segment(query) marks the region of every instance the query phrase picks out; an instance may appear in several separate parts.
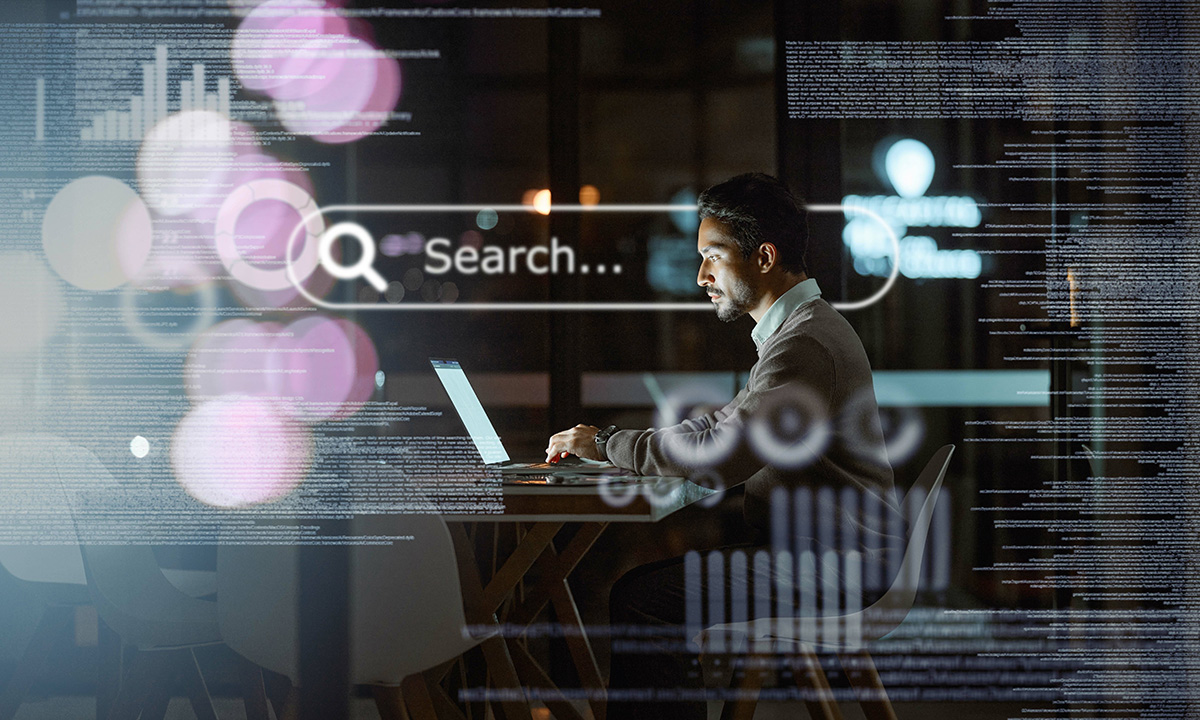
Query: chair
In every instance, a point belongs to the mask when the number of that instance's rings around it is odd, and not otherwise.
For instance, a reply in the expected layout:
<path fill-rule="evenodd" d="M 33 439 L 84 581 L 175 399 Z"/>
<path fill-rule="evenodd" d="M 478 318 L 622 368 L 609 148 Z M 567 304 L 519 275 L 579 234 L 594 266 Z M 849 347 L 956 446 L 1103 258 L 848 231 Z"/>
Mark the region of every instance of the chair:
<path fill-rule="evenodd" d="M 375 700 L 383 720 L 411 717 L 418 720 L 440 716 L 463 717 L 439 683 L 456 658 L 482 643 L 494 643 L 484 649 L 490 665 L 500 636 L 473 637 L 468 634 L 456 552 L 446 523 L 437 515 L 359 517 L 353 521 L 352 532 L 359 537 L 410 537 L 390 545 L 355 545 L 351 551 L 350 608 L 351 658 L 350 677 L 353 684 L 374 686 Z M 298 548 L 293 545 L 255 546 L 224 544 L 218 550 L 218 604 L 221 633 L 227 644 L 244 657 L 265 669 L 286 676 L 295 684 L 299 683 L 298 634 Z M 527 707 L 511 702 L 504 706 L 505 714 L 529 716 Z M 493 668 L 493 677 L 505 677 L 503 671 Z M 293 708 L 287 707 L 279 715 L 286 718 Z"/>
<path fill-rule="evenodd" d="M 915 482 L 906 499 L 921 500 L 919 511 L 910 524 L 906 548 L 897 576 L 890 587 L 879 600 L 861 611 L 833 617 L 801 618 L 761 618 L 746 622 L 717 624 L 708 628 L 696 639 L 703 649 L 714 644 L 724 648 L 726 637 L 743 638 L 749 646 L 771 645 L 791 655 L 798 685 L 811 691 L 812 699 L 806 701 L 810 715 L 823 720 L 841 720 L 841 715 L 814 648 L 837 653 L 868 720 L 896 720 L 896 716 L 866 647 L 869 643 L 881 639 L 899 627 L 914 604 L 926 543 L 943 480 L 955 446 L 947 445 L 937 450 Z M 751 720 L 767 663 L 757 662 L 745 673 L 736 693 L 736 701 L 727 702 L 722 714 L 723 720 Z"/>
<path fill-rule="evenodd" d="M 77 543 L 63 545 L 21 546 L 0 546 L 0 572 L 5 572 L 24 592 L 46 605 L 40 621 L 14 672 L 0 695 L 0 720 L 12 720 L 34 681 L 47 664 L 56 645 L 73 637 L 76 609 L 90 604 L 82 558 Z M 35 434 L 16 434 L 0 437 L 0 501 L 5 511 L 14 514 L 57 507 L 62 509 L 61 528 L 66 537 L 73 539 L 74 533 L 62 488 L 54 478 L 54 460 L 55 456 L 74 457 L 79 462 L 100 464 L 89 452 L 75 447 L 55 436 Z M 25 495 L 22 491 L 33 483 L 38 485 L 36 496 Z"/>
<path fill-rule="evenodd" d="M 154 595 L 144 595 L 141 583 L 132 589 L 120 589 L 131 572 L 148 572 L 159 595 L 176 599 L 179 593 L 169 579 L 159 572 L 150 550 L 99 550 L 91 565 L 102 568 L 98 576 L 105 589 L 103 602 L 95 603 L 97 587 L 91 586 L 71 509 L 86 492 L 105 491 L 116 484 L 104 465 L 92 452 L 55 436 L 40 434 L 19 434 L 0 437 L 0 479 L 10 491 L 26 483 L 36 482 L 37 492 L 27 497 L 25 509 L 31 516 L 44 518 L 44 541 L 63 543 L 57 545 L 0 547 L 0 568 L 14 578 L 21 587 L 48 605 L 15 673 L 0 697 L 0 720 L 12 720 L 30 686 L 47 661 L 56 643 L 71 636 L 77 608 L 97 604 L 98 614 L 108 623 L 100 629 L 108 636 L 108 627 L 127 613 L 120 607 L 123 596 L 132 596 L 135 609 Z M 120 682 L 119 641 L 102 642 L 102 655 L 115 655 L 101 660 L 99 690 L 97 694 L 97 717 L 108 718 L 115 699 L 106 686 L 106 675 L 115 675 L 109 684 L 115 687 Z M 184 571 L 174 581 L 194 593 L 211 592 L 216 575 Z M 123 633 L 145 640 L 145 633 L 124 624 Z M 151 614 L 161 619 L 170 601 Z M 114 552 L 119 558 L 114 562 L 106 556 Z M 5 510 L 19 510 L 9 501 Z M 116 604 L 107 601 L 117 597 Z"/>

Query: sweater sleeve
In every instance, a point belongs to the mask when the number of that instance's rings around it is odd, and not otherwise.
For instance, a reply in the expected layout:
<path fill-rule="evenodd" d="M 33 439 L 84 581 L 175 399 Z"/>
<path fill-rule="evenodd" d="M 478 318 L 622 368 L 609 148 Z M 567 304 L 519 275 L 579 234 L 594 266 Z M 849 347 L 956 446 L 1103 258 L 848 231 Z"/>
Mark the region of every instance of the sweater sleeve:
<path fill-rule="evenodd" d="M 761 458 L 763 445 L 784 440 L 775 430 L 773 421 L 790 408 L 799 409 L 807 427 L 816 429 L 802 437 L 819 436 L 819 425 L 828 422 L 836 378 L 832 355 L 818 342 L 802 334 L 771 344 L 752 372 L 747 385 L 731 403 L 715 413 L 687 420 L 669 428 L 617 431 L 608 441 L 607 452 L 610 462 L 643 475 L 664 475 L 688 477 L 703 484 L 731 488 L 746 481 L 766 464 Z M 802 443 L 788 443 L 782 453 L 802 464 L 809 453 L 812 462 L 820 455 L 820 448 L 805 448 Z M 758 442 L 748 440 L 752 433 Z"/>

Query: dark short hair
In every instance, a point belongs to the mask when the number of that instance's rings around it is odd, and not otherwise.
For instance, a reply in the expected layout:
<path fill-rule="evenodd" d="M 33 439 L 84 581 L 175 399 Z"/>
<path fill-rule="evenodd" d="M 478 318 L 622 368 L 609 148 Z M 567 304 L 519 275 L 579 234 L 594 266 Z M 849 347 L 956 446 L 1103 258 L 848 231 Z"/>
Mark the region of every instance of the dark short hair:
<path fill-rule="evenodd" d="M 714 219 L 726 225 L 746 259 L 764 243 L 772 243 L 779 250 L 779 263 L 782 268 L 792 273 L 806 272 L 806 256 L 808 241 L 807 212 L 802 202 L 779 179 L 763 173 L 747 173 L 732 178 L 709 188 L 700 195 L 698 202 L 700 219 Z"/>

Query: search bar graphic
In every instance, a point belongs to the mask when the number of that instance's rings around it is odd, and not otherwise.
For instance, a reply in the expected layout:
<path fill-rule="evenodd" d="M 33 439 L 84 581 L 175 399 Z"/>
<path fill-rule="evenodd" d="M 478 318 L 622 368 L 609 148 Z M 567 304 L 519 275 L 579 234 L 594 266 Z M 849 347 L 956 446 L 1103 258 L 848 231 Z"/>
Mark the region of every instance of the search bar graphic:
<path fill-rule="evenodd" d="M 448 304 L 384 303 L 330 303 L 311 294 L 297 275 L 292 259 L 296 236 L 305 235 L 304 257 L 311 255 L 312 227 L 323 226 L 326 213 L 476 213 L 484 211 L 525 213 L 538 213 L 532 206 L 523 204 L 482 205 L 474 204 L 401 204 L 374 205 L 344 204 L 318 208 L 305 214 L 288 238 L 285 259 L 286 277 L 300 294 L 315 306 L 331 310 L 395 311 L 631 311 L 697 311 L 712 312 L 712 302 L 556 302 L 552 301 L 516 302 L 469 302 Z M 323 231 L 315 240 L 319 264 L 332 276 L 341 280 L 363 279 L 381 293 L 387 289 L 387 281 L 374 267 L 377 250 L 376 239 L 360 224 L 348 221 L 334 224 Z M 831 303 L 837 310 L 857 310 L 878 302 L 893 286 L 898 276 L 900 251 L 899 239 L 884 219 L 869 210 L 837 204 L 820 204 L 806 207 L 810 212 L 825 213 L 851 212 L 868 216 L 880 223 L 891 240 L 893 251 L 892 271 L 882 287 L 862 301 Z M 696 212 L 699 206 L 679 204 L 614 204 L 600 205 L 564 204 L 551 206 L 548 212 L 591 213 L 665 213 Z M 332 245 L 342 237 L 351 237 L 362 247 L 359 260 L 348 267 L 333 257 Z"/>

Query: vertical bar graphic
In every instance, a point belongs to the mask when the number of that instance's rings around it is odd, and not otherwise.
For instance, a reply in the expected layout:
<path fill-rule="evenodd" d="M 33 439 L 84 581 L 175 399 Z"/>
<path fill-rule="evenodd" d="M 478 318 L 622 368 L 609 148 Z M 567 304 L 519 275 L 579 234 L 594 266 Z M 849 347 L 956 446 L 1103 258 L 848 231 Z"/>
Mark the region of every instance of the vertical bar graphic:
<path fill-rule="evenodd" d="M 118 112 L 115 110 L 107 110 L 104 116 L 104 138 L 110 141 L 114 141 L 118 139 Z"/>
<path fill-rule="evenodd" d="M 881 562 L 882 540 L 883 534 L 886 530 L 882 517 L 882 510 L 883 504 L 880 497 L 872 493 L 866 493 L 863 498 L 862 514 L 864 531 L 863 546 L 865 555 L 864 560 L 864 572 L 863 585 L 866 590 L 872 592 L 881 591 L 884 585 Z"/>
<path fill-rule="evenodd" d="M 926 497 L 924 491 L 914 487 L 905 498 L 905 510 L 909 528 L 914 528 Z M 920 587 L 920 583 L 923 567 L 927 567 L 930 563 L 921 563 L 910 566 L 908 570 L 905 587 L 916 589 Z M 922 553 L 925 548 L 906 548 L 917 553 Z"/>
<path fill-rule="evenodd" d="M 770 503 L 771 519 L 770 523 L 771 543 L 771 551 L 776 552 L 786 551 L 790 548 L 789 537 L 788 517 L 789 513 L 788 492 L 784 487 L 776 487 L 771 492 Z"/>
<path fill-rule="evenodd" d="M 933 541 L 932 576 L 931 589 L 937 592 L 944 592 L 949 587 L 952 549 L 951 538 L 951 511 L 949 494 L 942 489 L 937 496 L 933 522 Z"/>
<path fill-rule="evenodd" d="M 837 511 L 835 494 L 833 488 L 826 486 L 818 489 L 816 500 L 817 532 L 816 540 L 819 544 L 820 551 L 837 548 L 835 536 Z"/>
<path fill-rule="evenodd" d="M 769 622 L 771 611 L 771 564 L 770 553 L 764 550 L 759 550 L 754 553 L 754 611 L 756 631 L 753 635 L 757 638 L 759 634 L 758 629 L 765 629 L 764 624 Z M 766 649 L 770 647 L 770 640 L 761 639 L 755 641 L 754 646 L 756 650 Z"/>
<path fill-rule="evenodd" d="M 35 84 L 35 120 L 34 137 L 35 141 L 40 142 L 45 139 L 45 79 L 42 77 L 37 77 Z"/>
<path fill-rule="evenodd" d="M 832 550 L 825 550 L 822 554 L 821 580 L 823 625 L 822 632 L 822 641 L 829 644 L 836 644 L 839 640 L 838 636 L 839 622 L 839 589 L 838 554 Z"/>
<path fill-rule="evenodd" d="M 850 551 L 844 555 L 844 580 L 843 584 L 845 599 L 845 612 L 846 618 L 842 625 L 845 633 L 844 643 L 852 651 L 860 648 L 862 643 L 862 618 L 859 614 L 862 609 L 862 555 L 856 551 Z"/>
<path fill-rule="evenodd" d="M 199 62 L 192 65 L 192 93 L 193 91 L 192 106 L 196 109 L 203 109 L 205 106 L 204 93 L 205 95 L 205 66 Z"/>
<path fill-rule="evenodd" d="M 142 96 L 143 106 L 143 126 L 147 135 L 154 126 L 156 122 L 155 114 L 157 106 L 155 82 L 155 67 L 154 63 L 142 64 L 143 80 L 143 92 Z"/>
<path fill-rule="evenodd" d="M 795 601 L 795 586 L 793 572 L 794 556 L 789 552 L 785 550 L 775 553 L 775 579 L 776 601 L 775 614 L 778 624 L 777 635 L 784 637 L 788 636 L 787 628 L 791 626 L 793 621 Z"/>
<path fill-rule="evenodd" d="M 887 573 L 884 580 L 885 585 L 900 580 L 899 575 L 904 549 L 904 539 L 907 535 L 906 530 L 905 514 L 902 507 L 900 512 L 894 512 L 888 513 L 888 528 L 886 557 L 887 567 Z"/>
<path fill-rule="evenodd" d="M 115 114 L 117 122 L 117 139 L 128 141 L 130 138 L 130 117 L 128 113 L 120 112 Z"/>
<path fill-rule="evenodd" d="M 144 121 L 143 98 L 140 96 L 132 96 L 130 103 L 130 131 L 131 139 L 137 140 L 141 138 L 144 132 Z"/>
<path fill-rule="evenodd" d="M 810 550 L 813 537 L 812 522 L 812 497 L 811 490 L 807 487 L 802 487 L 795 490 L 793 508 L 795 541 L 793 550 L 794 556 L 798 557 L 801 553 Z"/>
<path fill-rule="evenodd" d="M 231 117 L 231 100 L 230 79 L 227 77 L 220 77 L 217 84 L 218 106 L 217 111 L 226 117 Z"/>
<path fill-rule="evenodd" d="M 730 557 L 729 572 L 731 592 L 730 603 L 730 622 L 735 623 L 743 623 L 749 620 L 747 572 L 747 559 L 744 551 L 738 550 L 732 553 Z"/>
<path fill-rule="evenodd" d="M 702 621 L 701 560 L 699 553 L 695 551 L 689 551 L 684 558 L 685 588 L 685 641 L 689 648 L 696 649 L 694 639 L 703 629 Z"/>
<path fill-rule="evenodd" d="M 840 493 L 840 529 L 839 548 L 844 551 L 856 550 L 860 547 L 858 527 L 856 521 L 859 516 L 858 489 L 851 487 L 844 487 Z"/>
<path fill-rule="evenodd" d="M 708 612 L 707 626 L 726 623 L 724 596 L 725 587 L 724 576 L 724 559 L 720 552 L 714 550 L 707 555 L 707 590 Z M 715 652 L 725 652 L 725 632 L 713 632 L 709 636 L 710 649 Z"/>
<path fill-rule="evenodd" d="M 798 564 L 799 605 L 800 627 L 800 636 L 806 641 L 816 641 L 817 594 L 816 589 L 817 577 L 815 556 L 812 550 L 806 550 L 800 553 Z"/>
<path fill-rule="evenodd" d="M 155 74 L 155 121 L 159 122 L 167 116 L 167 85 L 168 53 L 166 45 L 156 45 Z"/>

